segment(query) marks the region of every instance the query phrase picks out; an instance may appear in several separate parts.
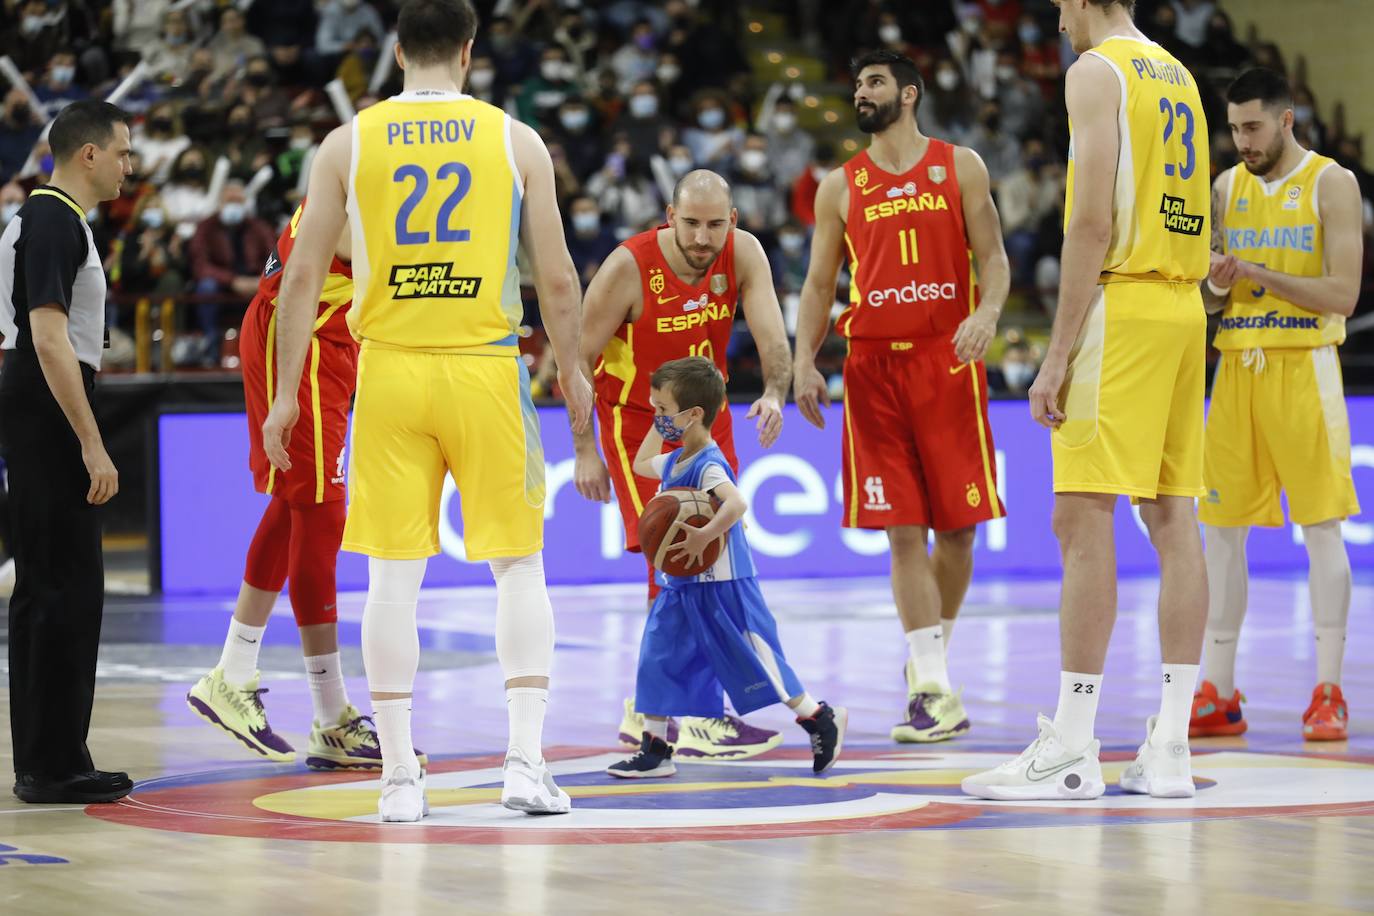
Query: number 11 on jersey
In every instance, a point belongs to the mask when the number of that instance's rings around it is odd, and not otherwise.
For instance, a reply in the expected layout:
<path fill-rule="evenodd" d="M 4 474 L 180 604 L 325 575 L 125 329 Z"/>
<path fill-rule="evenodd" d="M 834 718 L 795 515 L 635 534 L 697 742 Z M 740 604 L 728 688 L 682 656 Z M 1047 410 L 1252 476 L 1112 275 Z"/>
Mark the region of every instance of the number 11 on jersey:
<path fill-rule="evenodd" d="M 913 265 L 919 262 L 917 242 L 917 233 L 915 228 L 899 230 L 900 257 L 902 265 Z"/>

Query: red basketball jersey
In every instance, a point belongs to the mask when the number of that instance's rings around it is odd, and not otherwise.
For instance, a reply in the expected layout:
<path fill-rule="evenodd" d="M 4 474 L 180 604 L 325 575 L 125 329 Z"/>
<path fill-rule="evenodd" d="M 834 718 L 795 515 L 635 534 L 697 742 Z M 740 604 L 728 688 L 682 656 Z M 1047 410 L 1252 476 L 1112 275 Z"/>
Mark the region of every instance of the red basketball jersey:
<path fill-rule="evenodd" d="M 649 411 L 650 376 L 664 362 L 697 354 L 711 359 L 726 376 L 726 352 L 738 299 L 735 269 L 733 231 L 700 284 L 690 285 L 678 279 L 668 264 L 659 243 L 659 232 L 672 232 L 669 227 L 663 226 L 633 236 L 621 244 L 635 257 L 641 280 L 642 312 L 636 321 L 622 324 L 605 349 L 595 371 L 596 395 L 607 402 Z"/>
<path fill-rule="evenodd" d="M 845 236 L 851 263 L 851 303 L 836 322 L 839 333 L 849 338 L 912 341 L 928 338 L 948 339 L 976 305 L 976 289 L 951 144 L 931 138 L 925 156 L 910 170 L 898 176 L 878 168 L 865 150 L 844 164 L 850 194 Z"/>
<path fill-rule="evenodd" d="M 321 293 L 314 333 L 321 339 L 351 346 L 356 344 L 347 325 L 346 316 L 353 297 L 353 283 L 350 264 L 334 255 Z M 276 306 L 284 267 L 292 249 L 305 203 L 303 198 L 289 224 L 283 231 L 266 263 L 257 290 L 264 301 Z"/>

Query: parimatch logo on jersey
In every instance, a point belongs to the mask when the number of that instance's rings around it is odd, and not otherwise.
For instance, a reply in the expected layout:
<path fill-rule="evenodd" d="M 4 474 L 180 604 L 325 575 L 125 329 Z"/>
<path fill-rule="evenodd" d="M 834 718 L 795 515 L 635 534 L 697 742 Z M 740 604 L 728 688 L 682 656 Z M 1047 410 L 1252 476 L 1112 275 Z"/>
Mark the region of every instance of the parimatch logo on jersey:
<path fill-rule="evenodd" d="M 1201 235 L 1203 226 L 1203 216 L 1185 213 L 1185 200 L 1165 194 L 1162 199 L 1160 211 L 1164 216 L 1164 226 L 1168 231 L 1183 234 L 1195 236 Z"/>
<path fill-rule="evenodd" d="M 454 265 L 447 263 L 429 263 L 412 265 L 396 265 L 392 268 L 389 284 L 394 288 L 393 299 L 438 298 L 470 299 L 477 297 L 481 281 L 481 277 L 453 277 Z"/>

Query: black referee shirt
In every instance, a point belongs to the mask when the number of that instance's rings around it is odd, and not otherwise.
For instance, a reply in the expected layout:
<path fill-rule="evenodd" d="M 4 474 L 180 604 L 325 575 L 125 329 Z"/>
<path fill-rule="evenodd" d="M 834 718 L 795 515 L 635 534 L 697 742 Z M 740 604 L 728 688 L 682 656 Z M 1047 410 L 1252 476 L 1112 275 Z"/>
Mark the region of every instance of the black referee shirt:
<path fill-rule="evenodd" d="M 68 315 L 68 334 L 79 362 L 99 370 L 104 343 L 106 280 L 99 252 L 81 207 L 66 193 L 54 187 L 46 186 L 35 189 L 0 236 L 0 331 L 3 349 L 34 350 L 29 321 L 29 311 L 56 302 Z"/>

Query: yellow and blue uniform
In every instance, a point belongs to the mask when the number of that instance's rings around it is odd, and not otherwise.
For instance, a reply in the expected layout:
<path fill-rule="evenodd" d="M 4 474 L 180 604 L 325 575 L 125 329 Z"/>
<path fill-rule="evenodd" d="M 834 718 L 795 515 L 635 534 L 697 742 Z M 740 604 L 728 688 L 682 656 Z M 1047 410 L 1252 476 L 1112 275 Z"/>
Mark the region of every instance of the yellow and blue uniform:
<path fill-rule="evenodd" d="M 361 344 L 350 468 L 350 503 L 343 548 L 385 559 L 423 558 L 439 553 L 439 508 L 445 474 L 452 474 L 461 497 L 465 550 L 469 560 L 522 556 L 540 550 L 543 540 L 544 458 L 526 370 L 517 346 L 521 307 L 515 261 L 523 186 L 514 158 L 509 117 L 499 109 L 465 95 L 421 90 L 405 93 L 364 110 L 353 121 L 348 203 L 356 297 L 349 321 Z"/>
<path fill-rule="evenodd" d="M 1119 493 L 1137 499 L 1202 495 L 1203 427 L 1205 372 L 1205 313 L 1197 283 L 1209 272 L 1209 155 L 1207 126 L 1194 76 L 1156 43 L 1117 36 L 1086 52 L 1109 64 L 1120 86 L 1118 125 L 1121 143 L 1112 201 L 1112 232 L 1097 291 L 1073 351 L 1060 403 L 1066 418 L 1052 436 L 1055 492 Z M 1065 225 L 1072 211 L 1075 170 L 1071 144 Z"/>
<path fill-rule="evenodd" d="M 1203 523 L 1218 526 L 1282 526 L 1284 517 L 1280 494 L 1286 494 L 1291 521 L 1305 526 L 1359 513 L 1351 471 L 1350 432 L 1336 347 L 1345 340 L 1345 316 L 1313 312 L 1285 300 L 1253 281 L 1240 280 L 1232 288 L 1214 344 L 1223 353 L 1216 372 L 1207 424 L 1204 478 L 1208 490 L 1198 512 Z M 1226 252 L 1291 276 L 1316 277 L 1324 275 L 1324 232 L 1319 211 L 1318 182 L 1335 161 L 1309 151 L 1287 176 L 1266 182 L 1238 165 L 1219 178 L 1219 190 L 1224 200 Z"/>

